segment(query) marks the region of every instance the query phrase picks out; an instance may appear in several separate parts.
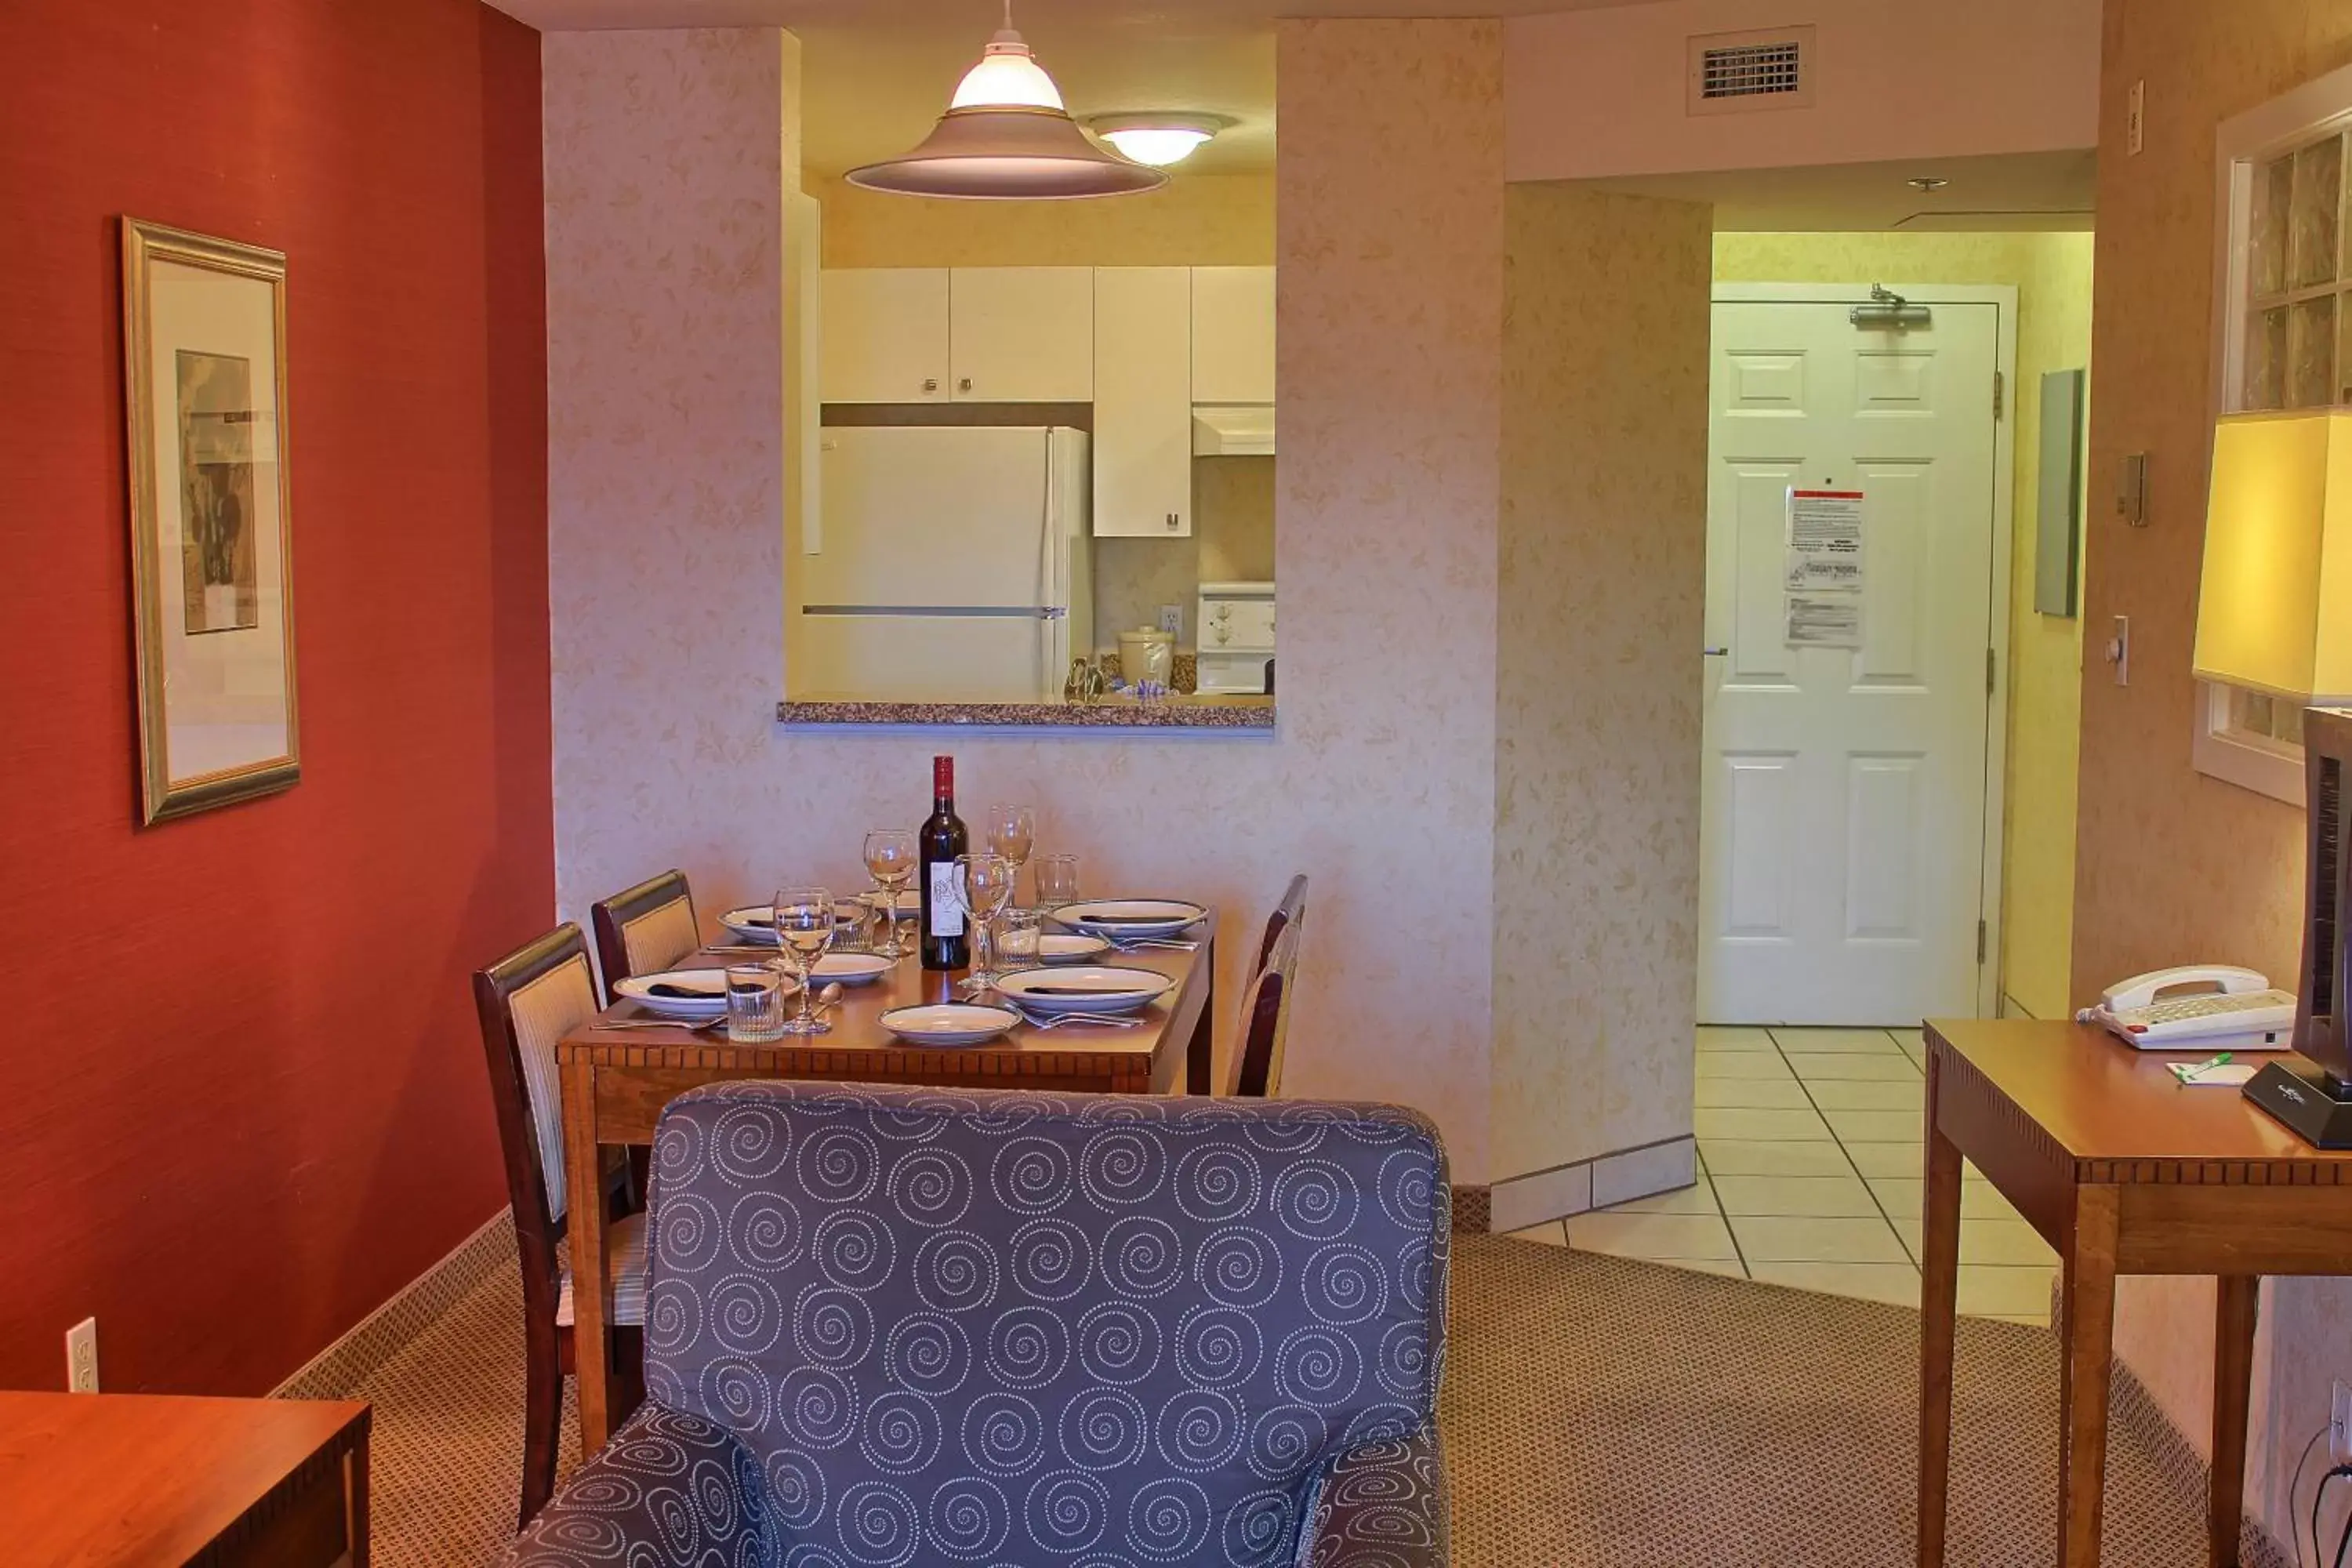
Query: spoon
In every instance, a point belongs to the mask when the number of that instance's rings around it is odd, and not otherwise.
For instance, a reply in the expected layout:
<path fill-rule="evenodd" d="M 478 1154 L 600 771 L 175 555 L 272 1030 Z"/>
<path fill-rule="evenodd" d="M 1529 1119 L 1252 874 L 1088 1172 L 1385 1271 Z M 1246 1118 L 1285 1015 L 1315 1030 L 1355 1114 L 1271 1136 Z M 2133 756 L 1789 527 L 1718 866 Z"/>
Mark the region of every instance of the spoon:
<path fill-rule="evenodd" d="M 838 982 L 830 982 L 817 992 L 813 1012 L 819 1014 L 839 1003 L 844 994 L 843 985 Z"/>

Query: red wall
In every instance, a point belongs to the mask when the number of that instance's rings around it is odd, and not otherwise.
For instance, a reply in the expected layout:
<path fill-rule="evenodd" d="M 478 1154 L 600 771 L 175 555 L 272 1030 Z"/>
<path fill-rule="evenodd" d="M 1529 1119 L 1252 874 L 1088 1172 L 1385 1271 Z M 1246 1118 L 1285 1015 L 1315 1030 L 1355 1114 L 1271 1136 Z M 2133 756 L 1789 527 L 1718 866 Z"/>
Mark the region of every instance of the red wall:
<path fill-rule="evenodd" d="M 492 1215 L 505 1200 L 467 972 L 551 922 L 552 898 L 539 41 L 535 32 L 467 0 L 5 0 L 0 32 L 0 1386 L 61 1386 L 64 1330 L 94 1312 L 106 1388 L 253 1392 L 271 1386 Z M 137 828 L 117 226 L 123 213 L 288 252 L 291 514 L 304 778 L 290 793 L 149 829 Z"/>

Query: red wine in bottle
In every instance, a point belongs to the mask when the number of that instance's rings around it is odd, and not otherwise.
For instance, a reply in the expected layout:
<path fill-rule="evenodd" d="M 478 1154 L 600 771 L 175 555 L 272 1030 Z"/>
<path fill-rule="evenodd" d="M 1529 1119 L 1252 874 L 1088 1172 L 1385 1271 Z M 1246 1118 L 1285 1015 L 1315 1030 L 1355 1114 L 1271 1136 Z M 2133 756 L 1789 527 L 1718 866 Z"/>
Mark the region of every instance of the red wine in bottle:
<path fill-rule="evenodd" d="M 928 971 L 961 970 L 970 964 L 970 947 L 963 908 L 955 884 L 957 858 L 968 852 L 967 827 L 954 811 L 953 758 L 942 755 L 934 757 L 934 810 L 919 831 L 921 966 Z"/>

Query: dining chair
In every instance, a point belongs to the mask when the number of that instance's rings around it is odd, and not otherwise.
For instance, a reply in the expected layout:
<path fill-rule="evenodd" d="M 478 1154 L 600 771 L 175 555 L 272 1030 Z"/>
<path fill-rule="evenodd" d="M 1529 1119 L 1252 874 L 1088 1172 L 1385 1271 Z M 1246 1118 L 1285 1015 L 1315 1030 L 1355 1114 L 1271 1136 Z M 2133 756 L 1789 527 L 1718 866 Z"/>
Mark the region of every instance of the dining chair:
<path fill-rule="evenodd" d="M 1278 1098 L 1289 1014 L 1298 952 L 1304 931 L 1303 919 L 1287 921 L 1268 948 L 1265 962 L 1244 994 L 1233 1079 L 1229 1092 L 1245 1098 Z"/>
<path fill-rule="evenodd" d="M 565 1033 L 593 1017 L 599 1006 L 583 937 L 576 924 L 568 922 L 475 973 L 473 981 L 516 1230 L 525 1313 L 526 1383 L 525 1439 L 520 1521 L 527 1524 L 552 1493 L 561 1422 L 563 1376 L 575 1365 L 572 1296 L 567 1242 L 570 1216 L 555 1044 Z M 613 1375 L 624 1407 L 641 1394 L 642 1325 L 645 1319 L 644 1212 L 625 1212 L 632 1191 L 625 1162 L 617 1161 L 607 1180 L 609 1239 L 614 1296 Z"/>
<path fill-rule="evenodd" d="M 1276 941 L 1286 927 L 1304 919 L 1308 879 L 1303 872 L 1293 877 L 1281 900 L 1269 917 L 1262 939 L 1256 969 L 1263 970 L 1271 957 Z"/>
<path fill-rule="evenodd" d="M 614 985 L 623 978 L 664 971 L 700 946 L 700 936 L 688 880 L 683 871 L 673 868 L 592 906 L 591 916 L 605 996 L 609 1002 Z"/>

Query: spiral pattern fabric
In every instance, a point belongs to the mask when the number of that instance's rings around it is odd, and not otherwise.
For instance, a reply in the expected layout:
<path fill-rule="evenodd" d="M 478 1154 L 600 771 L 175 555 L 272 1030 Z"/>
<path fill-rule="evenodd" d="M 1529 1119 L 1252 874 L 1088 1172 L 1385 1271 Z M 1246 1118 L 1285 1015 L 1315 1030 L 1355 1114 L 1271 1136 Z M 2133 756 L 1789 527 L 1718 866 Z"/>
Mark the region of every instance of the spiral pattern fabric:
<path fill-rule="evenodd" d="M 1426 1119 L 1395 1108 L 1286 1101 L 1077 1097 L 765 1082 L 699 1089 L 671 1103 L 658 1131 L 646 1373 L 649 1412 L 614 1438 L 518 1546 L 531 1568 L 678 1561 L 750 1568 L 1157 1568 L 1421 1567 L 1444 1562 L 1444 1501 L 1432 1425 L 1443 1361 L 1450 1197 L 1442 1147 Z"/>

